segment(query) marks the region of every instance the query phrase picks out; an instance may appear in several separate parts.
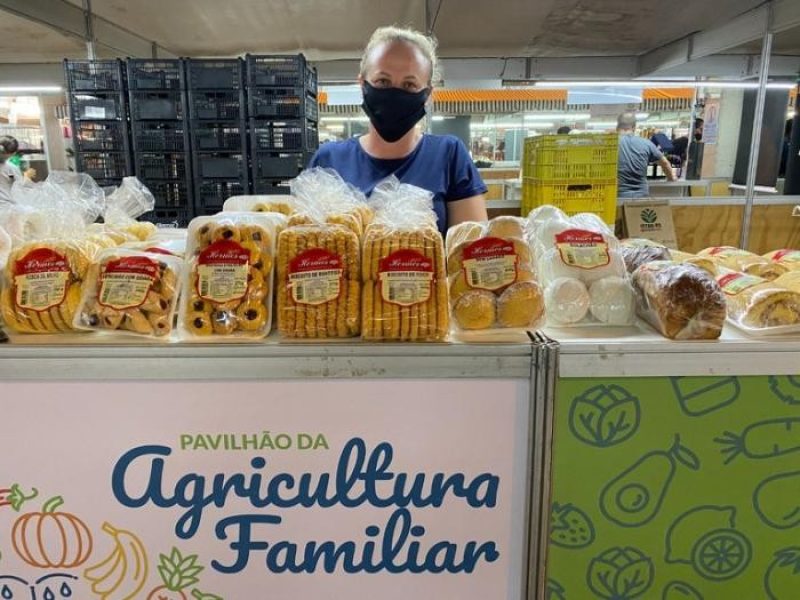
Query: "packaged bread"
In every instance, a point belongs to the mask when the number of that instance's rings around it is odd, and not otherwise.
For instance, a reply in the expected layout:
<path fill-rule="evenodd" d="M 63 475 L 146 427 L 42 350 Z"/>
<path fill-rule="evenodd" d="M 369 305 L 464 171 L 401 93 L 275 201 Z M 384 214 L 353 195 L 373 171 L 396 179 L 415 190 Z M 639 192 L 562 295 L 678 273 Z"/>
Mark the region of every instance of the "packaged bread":
<path fill-rule="evenodd" d="M 790 271 L 800 270 L 800 250 L 790 249 L 782 249 L 780 250 L 773 251 L 763 256 L 768 260 L 772 262 L 777 263 L 785 267 Z"/>
<path fill-rule="evenodd" d="M 447 264 L 453 322 L 460 328 L 466 330 L 478 330 L 494 328 L 535 328 L 540 322 L 544 313 L 544 303 L 543 292 L 535 277 L 532 254 L 524 238 L 525 221 L 517 217 L 499 217 L 486 223 L 466 222 L 450 228 L 447 235 Z"/>
<path fill-rule="evenodd" d="M 668 261 L 656 261 L 643 264 L 633 273 L 632 280 L 637 298 L 637 314 L 667 338 L 678 340 L 717 339 L 721 334 L 726 316 L 726 300 L 720 286 L 710 274 L 694 265 L 673 263 Z"/>
<path fill-rule="evenodd" d="M 0 300 L 0 309 L 4 323 L 11 330 L 17 333 L 61 333 L 74 331 L 73 320 L 80 303 L 83 287 L 86 281 L 91 263 L 98 250 L 97 246 L 88 241 L 72 242 L 60 240 L 29 242 L 11 252 L 4 273 L 4 280 Z"/>
<path fill-rule="evenodd" d="M 362 307 L 362 337 L 367 340 L 420 341 L 440 341 L 445 339 L 449 331 L 449 308 L 444 243 L 436 225 L 436 216 L 432 209 L 432 194 L 420 188 L 401 183 L 393 176 L 375 187 L 370 201 L 375 207 L 375 221 L 367 227 L 363 243 L 362 263 L 363 298 Z"/>
<path fill-rule="evenodd" d="M 281 335 L 290 338 L 343 338 L 356 336 L 360 333 L 361 287 L 361 259 L 359 238 L 353 231 L 343 226 L 325 224 L 289 227 L 281 232 L 278 239 L 277 293 L 278 328 Z"/>
<path fill-rule="evenodd" d="M 552 207 L 542 207 L 532 213 L 527 234 L 534 253 L 537 274 L 544 289 L 545 306 L 548 324 L 555 327 L 594 325 L 623 326 L 632 324 L 635 320 L 634 297 L 620 243 L 606 224 L 597 215 L 586 213 L 568 217 L 561 211 Z"/>
<path fill-rule="evenodd" d="M 212 340 L 216 338 L 262 338 L 270 332 L 272 320 L 273 273 L 276 231 L 285 225 L 286 217 L 274 213 L 229 212 L 193 219 L 189 225 L 186 257 L 187 263 L 183 297 L 179 311 L 179 329 L 185 337 Z"/>
<path fill-rule="evenodd" d="M 800 293 L 800 269 L 798 270 L 792 270 L 777 279 L 773 282 L 777 285 L 783 286 L 795 292 Z"/>
<path fill-rule="evenodd" d="M 659 261 L 672 261 L 672 256 L 671 252 L 667 247 L 650 240 L 634 238 L 621 241 L 621 246 L 624 260 L 629 273 L 633 273 L 642 265 L 650 262 Z"/>
<path fill-rule="evenodd" d="M 174 317 L 178 304 L 183 275 L 183 259 L 173 256 L 119 248 L 103 250 L 91 264 L 83 289 L 80 305 L 75 314 L 73 325 L 76 329 L 95 331 L 117 332 L 155 338 L 165 338 L 172 332 Z"/>
<path fill-rule="evenodd" d="M 227 199 L 223 205 L 223 212 L 274 212 L 288 217 L 292 215 L 296 212 L 296 206 L 295 199 L 290 195 L 248 195 L 244 196 L 234 196 Z"/>
<path fill-rule="evenodd" d="M 344 181 L 336 171 L 317 167 L 305 170 L 289 183 L 295 202 L 295 211 L 290 217 L 288 225 L 292 226 L 325 223 L 333 225 L 340 225 L 350 228 L 359 238 L 363 237 L 366 227 L 371 223 L 374 216 L 373 209 L 367 204 L 365 195 L 358 189 Z"/>
<path fill-rule="evenodd" d="M 789 270 L 786 266 L 750 252 L 736 248 L 726 246 L 708 248 L 699 252 L 699 256 L 709 258 L 719 267 L 730 270 L 750 274 L 768 280 L 774 280 Z"/>
<path fill-rule="evenodd" d="M 698 267 L 715 277 L 717 274 L 717 266 L 714 261 L 707 257 L 703 257 L 680 251 L 674 250 L 670 250 L 672 261 L 681 264 L 690 264 Z"/>
<path fill-rule="evenodd" d="M 795 330 L 800 324 L 800 294 L 774 282 L 749 274 L 724 270 L 716 279 L 726 296 L 728 319 L 745 331 L 764 334 L 775 333 L 786 333 Z"/>

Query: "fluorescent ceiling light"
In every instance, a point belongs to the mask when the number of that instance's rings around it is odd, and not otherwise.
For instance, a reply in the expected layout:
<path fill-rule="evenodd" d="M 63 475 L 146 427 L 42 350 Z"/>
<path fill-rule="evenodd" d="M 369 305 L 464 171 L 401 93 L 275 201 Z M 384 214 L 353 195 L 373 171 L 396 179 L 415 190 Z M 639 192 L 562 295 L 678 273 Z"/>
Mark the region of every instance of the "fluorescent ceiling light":
<path fill-rule="evenodd" d="M 329 123 L 356 122 L 367 122 L 369 119 L 365 116 L 344 117 L 332 116 L 324 116 L 320 118 L 322 124 Z"/>
<path fill-rule="evenodd" d="M 637 120 L 642 120 L 646 119 L 651 115 L 648 113 L 636 113 L 636 115 L 635 115 Z"/>
<path fill-rule="evenodd" d="M 523 117 L 525 121 L 534 121 L 554 119 L 559 120 L 564 120 L 579 121 L 591 119 L 591 115 L 587 113 L 540 113 L 538 114 L 527 114 Z"/>
<path fill-rule="evenodd" d="M 748 89 L 758 88 L 758 82 L 732 81 L 720 81 L 706 80 L 702 81 L 686 80 L 681 81 L 673 80 L 629 80 L 627 81 L 543 81 L 535 82 L 534 86 L 541 88 L 556 88 L 560 89 L 567 88 L 619 87 L 640 88 L 682 88 L 689 87 L 696 88 L 700 87 L 717 88 Z M 766 84 L 768 89 L 793 89 L 795 84 L 788 82 L 774 82 Z"/>
<path fill-rule="evenodd" d="M 0 86 L 0 94 L 7 93 L 58 93 L 62 92 L 62 87 L 58 86 Z"/>

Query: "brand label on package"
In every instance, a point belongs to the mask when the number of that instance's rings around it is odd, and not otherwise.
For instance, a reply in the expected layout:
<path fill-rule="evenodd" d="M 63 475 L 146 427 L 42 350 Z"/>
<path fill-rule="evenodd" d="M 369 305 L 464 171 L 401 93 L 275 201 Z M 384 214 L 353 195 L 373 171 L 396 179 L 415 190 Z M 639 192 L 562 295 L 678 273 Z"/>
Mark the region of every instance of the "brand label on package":
<path fill-rule="evenodd" d="M 573 229 L 562 232 L 554 237 L 562 261 L 568 266 L 588 270 L 608 266 L 611 260 L 608 244 L 602 234 L 583 230 Z"/>
<path fill-rule="evenodd" d="M 463 267 L 468 285 L 472 288 L 483 289 L 493 291 L 512 284 L 516 281 L 518 260 L 512 241 L 491 237 L 476 240 L 463 250 Z"/>
<path fill-rule="evenodd" d="M 379 279 L 381 286 L 381 294 L 384 301 L 393 304 L 401 306 L 410 306 L 428 301 L 431 295 L 434 272 L 433 261 L 417 251 L 405 249 L 395 252 L 380 260 L 379 267 Z"/>
<path fill-rule="evenodd" d="M 292 298 L 296 304 L 319 305 L 336 299 L 340 296 L 343 271 L 343 264 L 342 259 L 339 255 L 320 248 L 314 248 L 301 253 L 289 262 L 288 274 Z"/>
<path fill-rule="evenodd" d="M 747 255 L 751 255 L 746 251 L 731 247 L 714 247 L 708 250 L 709 255 L 723 258 Z"/>
<path fill-rule="evenodd" d="M 785 249 L 778 252 L 773 256 L 772 260 L 775 262 L 800 262 L 800 251 L 791 249 Z"/>
<path fill-rule="evenodd" d="M 197 291 L 200 297 L 215 303 L 225 303 L 243 298 L 247 292 L 249 268 L 250 251 L 234 241 L 228 240 L 221 240 L 211 244 L 201 252 L 198 258 L 197 275 Z"/>
<path fill-rule="evenodd" d="M 741 273 L 730 273 L 719 278 L 718 282 L 723 291 L 726 295 L 733 296 L 737 295 L 750 288 L 765 282 L 765 280 L 761 278 Z"/>
<path fill-rule="evenodd" d="M 18 307 L 36 311 L 45 311 L 52 307 L 60 305 L 65 299 L 70 273 L 69 263 L 65 256 L 49 248 L 38 248 L 33 250 L 16 262 L 14 283 L 16 288 L 15 301 Z"/>
<path fill-rule="evenodd" d="M 98 297 L 98 304 L 118 310 L 138 307 L 144 303 L 158 275 L 158 264 L 149 258 L 138 256 L 136 257 L 123 257 L 119 259 L 111 260 L 106 264 L 100 276 L 100 283 Z"/>

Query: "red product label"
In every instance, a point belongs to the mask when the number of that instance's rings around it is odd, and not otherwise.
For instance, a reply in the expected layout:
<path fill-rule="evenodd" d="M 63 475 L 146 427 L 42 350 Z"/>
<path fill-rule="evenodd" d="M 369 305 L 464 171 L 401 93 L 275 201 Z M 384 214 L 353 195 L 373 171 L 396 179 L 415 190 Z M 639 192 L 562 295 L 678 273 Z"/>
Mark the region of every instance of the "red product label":
<path fill-rule="evenodd" d="M 134 257 L 127 257 L 111 260 L 106 264 L 101 275 L 101 281 L 98 293 L 98 303 L 104 306 L 119 310 L 138 307 L 144 303 L 158 275 L 158 265 L 154 260 L 144 257 L 138 256 Z"/>
<path fill-rule="evenodd" d="M 29 252 L 14 265 L 15 302 L 18 307 L 35 311 L 42 312 L 60 304 L 65 300 L 70 274 L 69 262 L 65 256 L 49 248 L 38 248 Z"/>
<path fill-rule="evenodd" d="M 69 267 L 68 262 L 65 256 L 49 248 L 38 248 L 33 250 L 16 262 L 15 269 L 16 275 L 28 275 L 38 273 L 59 272 L 57 271 L 69 272 Z"/>
<path fill-rule="evenodd" d="M 744 274 L 740 273 L 731 273 L 726 275 L 722 276 L 718 279 L 718 284 L 723 288 L 730 283 L 744 276 Z"/>
<path fill-rule="evenodd" d="M 555 235 L 555 242 L 563 263 L 571 267 L 589 270 L 606 266 L 610 264 L 611 260 L 608 244 L 602 234 L 585 230 L 571 229 Z"/>
<path fill-rule="evenodd" d="M 334 270 L 342 268 L 342 261 L 341 257 L 321 248 L 315 248 L 302 252 L 289 262 L 289 274 L 305 272 Z"/>
<path fill-rule="evenodd" d="M 243 265 L 248 264 L 250 256 L 250 250 L 244 248 L 236 242 L 228 240 L 221 240 L 211 244 L 207 248 L 200 252 L 198 259 L 199 265 Z"/>
<path fill-rule="evenodd" d="M 200 297 L 209 301 L 220 304 L 225 303 L 243 298 L 247 292 L 248 286 L 250 251 L 234 241 L 228 240 L 221 240 L 211 244 L 201 252 L 198 258 L 197 275 L 197 290 Z"/>
<path fill-rule="evenodd" d="M 379 272 L 422 272 L 433 273 L 433 261 L 422 254 L 414 250 L 404 249 L 395 252 L 380 260 L 379 267 Z"/>
<path fill-rule="evenodd" d="M 463 252 L 463 267 L 467 283 L 471 288 L 484 289 L 493 291 L 512 284 L 517 280 L 517 266 L 518 259 L 512 242 L 500 238 L 488 237 L 476 241 L 467 246 Z"/>
<path fill-rule="evenodd" d="M 721 255 L 726 256 L 732 256 L 745 255 L 750 254 L 747 252 L 734 247 L 727 246 L 725 247 L 713 247 L 708 250 L 708 254 L 712 256 L 717 256 Z"/>
<path fill-rule="evenodd" d="M 178 255 L 168 250 L 162 248 L 156 247 L 151 247 L 146 249 L 145 248 L 145 252 L 169 256 L 178 256 Z"/>
<path fill-rule="evenodd" d="M 341 295 L 341 281 L 343 273 L 343 262 L 340 256 L 321 248 L 313 248 L 299 254 L 289 262 L 288 275 L 292 298 L 296 304 L 320 305 L 336 299 Z"/>
<path fill-rule="evenodd" d="M 501 258 L 507 256 L 516 256 L 513 243 L 507 240 L 492 237 L 488 237 L 477 240 L 465 248 L 463 254 L 465 260 L 480 259 L 488 259 Z"/>
<path fill-rule="evenodd" d="M 426 302 L 430 299 L 432 290 L 434 269 L 432 260 L 414 250 L 404 249 L 393 253 L 379 261 L 379 277 L 381 285 L 381 294 L 384 301 L 393 304 L 401 306 L 410 306 Z"/>
<path fill-rule="evenodd" d="M 773 256 L 772 260 L 776 262 L 784 261 L 784 258 L 788 262 L 795 262 L 800 261 L 800 250 L 787 249 L 783 249 L 778 252 Z"/>
<path fill-rule="evenodd" d="M 734 296 L 750 288 L 765 282 L 762 278 L 741 273 L 730 273 L 723 276 L 719 277 L 717 281 L 725 294 L 730 296 Z"/>

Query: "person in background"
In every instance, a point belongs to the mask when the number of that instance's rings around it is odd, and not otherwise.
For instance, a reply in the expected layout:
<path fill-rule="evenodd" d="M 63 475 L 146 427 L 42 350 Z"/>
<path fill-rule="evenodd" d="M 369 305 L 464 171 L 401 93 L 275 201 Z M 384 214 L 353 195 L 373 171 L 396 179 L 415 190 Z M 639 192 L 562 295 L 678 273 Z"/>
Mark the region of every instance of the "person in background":
<path fill-rule="evenodd" d="M 559 135 L 566 135 L 570 133 L 572 129 L 568 126 L 562 126 L 558 128 L 556 133 Z"/>
<path fill-rule="evenodd" d="M 426 115 L 426 104 L 431 96 L 434 83 L 438 78 L 438 63 L 435 40 L 415 30 L 384 26 L 373 33 L 362 56 L 358 80 L 363 92 L 363 108 L 370 121 L 369 132 L 361 137 L 327 144 L 319 149 L 310 162 L 309 167 L 323 167 L 335 169 L 344 179 L 369 195 L 379 182 L 392 175 L 404 183 L 412 184 L 432 192 L 439 230 L 444 234 L 448 227 L 466 221 L 487 220 L 485 197 L 487 189 L 464 144 L 456 136 L 424 134 L 416 124 Z"/>
<path fill-rule="evenodd" d="M 649 196 L 649 189 L 646 176 L 648 164 L 659 163 L 669 181 L 675 181 L 675 175 L 669 162 L 660 150 L 649 140 L 635 135 L 636 118 L 634 113 L 622 113 L 617 119 L 617 130 L 619 134 L 618 177 L 618 198 L 643 198 Z"/>
<path fill-rule="evenodd" d="M 11 202 L 11 189 L 14 183 L 23 179 L 23 175 L 19 167 L 12 163 L 10 159 L 17 154 L 19 147 L 17 140 L 13 137 L 9 136 L 2 136 L 0 139 L 0 202 Z"/>
<path fill-rule="evenodd" d="M 658 130 L 651 136 L 650 141 L 664 154 L 669 154 L 673 153 L 674 147 L 673 141 L 662 131 Z"/>

